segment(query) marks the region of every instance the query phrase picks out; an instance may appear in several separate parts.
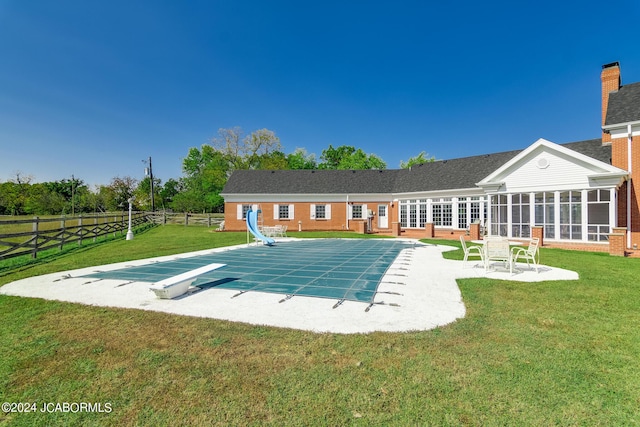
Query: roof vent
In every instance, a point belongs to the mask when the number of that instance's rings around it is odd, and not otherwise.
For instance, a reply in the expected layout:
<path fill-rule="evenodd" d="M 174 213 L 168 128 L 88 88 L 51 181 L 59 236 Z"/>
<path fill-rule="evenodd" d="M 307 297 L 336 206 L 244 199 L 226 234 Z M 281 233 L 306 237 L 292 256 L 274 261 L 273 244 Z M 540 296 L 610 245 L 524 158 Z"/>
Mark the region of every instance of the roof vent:
<path fill-rule="evenodd" d="M 619 63 L 618 61 L 614 61 L 616 62 L 609 63 L 602 66 L 602 68 L 603 70 L 609 68 L 615 67 L 619 67 Z"/>

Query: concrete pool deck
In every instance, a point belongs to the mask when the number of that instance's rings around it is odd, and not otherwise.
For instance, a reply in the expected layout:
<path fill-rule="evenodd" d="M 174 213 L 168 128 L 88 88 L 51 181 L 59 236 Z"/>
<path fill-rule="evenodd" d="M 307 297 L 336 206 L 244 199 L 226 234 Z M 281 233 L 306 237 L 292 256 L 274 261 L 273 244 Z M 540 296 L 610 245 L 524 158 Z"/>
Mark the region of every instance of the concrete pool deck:
<path fill-rule="evenodd" d="M 361 302 L 345 301 L 334 308 L 338 301 L 331 299 L 295 296 L 282 302 L 285 295 L 250 291 L 238 296 L 236 290 L 210 288 L 190 293 L 172 300 L 158 299 L 150 289 L 150 282 L 105 279 L 97 281 L 83 276 L 99 269 L 105 271 L 166 261 L 229 250 L 228 247 L 128 262 L 98 266 L 28 278 L 9 283 L 0 288 L 0 294 L 71 302 L 97 306 L 131 308 L 270 326 L 331 333 L 368 333 L 376 331 L 398 332 L 431 329 L 451 323 L 465 316 L 466 311 L 456 279 L 479 277 L 526 282 L 535 282 L 553 280 L 579 280 L 576 272 L 541 265 L 539 273 L 519 264 L 519 271 L 512 275 L 507 271 L 485 271 L 478 261 L 469 261 L 465 267 L 462 262 L 443 259 L 442 253 L 457 248 L 443 245 L 425 245 L 415 240 L 415 246 L 401 252 L 382 279 L 372 306 Z M 282 238 L 277 241 L 284 244 L 292 239 Z"/>

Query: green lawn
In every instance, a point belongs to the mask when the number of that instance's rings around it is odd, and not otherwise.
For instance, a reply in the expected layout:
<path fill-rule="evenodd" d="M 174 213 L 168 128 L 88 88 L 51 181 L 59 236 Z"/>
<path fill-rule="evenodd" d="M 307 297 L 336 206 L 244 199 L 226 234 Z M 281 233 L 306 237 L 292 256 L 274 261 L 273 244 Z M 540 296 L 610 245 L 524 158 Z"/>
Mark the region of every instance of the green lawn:
<path fill-rule="evenodd" d="M 0 424 L 13 425 L 364 425 L 546 425 L 639 425 L 640 417 L 640 261 L 601 254 L 542 249 L 541 263 L 579 271 L 579 282 L 518 283 L 486 279 L 459 280 L 468 316 L 448 326 L 424 332 L 353 335 L 321 334 L 126 309 L 113 309 L 0 295 L 0 341 L 3 347 L 0 362 L 0 401 L 9 402 L 51 402 L 109 403 L 110 413 L 44 413 L 0 414 Z M 34 263 L 0 267 L 0 284 L 34 275 L 99 264 L 242 243 L 246 241 L 246 233 L 216 233 L 200 227 L 163 226 L 138 234 L 133 241 L 116 240 L 51 255 Z M 446 253 L 447 258 L 461 259 L 460 251 Z M 455 246 L 456 241 L 436 242 Z M 300 233 L 304 238 L 317 234 Z"/>

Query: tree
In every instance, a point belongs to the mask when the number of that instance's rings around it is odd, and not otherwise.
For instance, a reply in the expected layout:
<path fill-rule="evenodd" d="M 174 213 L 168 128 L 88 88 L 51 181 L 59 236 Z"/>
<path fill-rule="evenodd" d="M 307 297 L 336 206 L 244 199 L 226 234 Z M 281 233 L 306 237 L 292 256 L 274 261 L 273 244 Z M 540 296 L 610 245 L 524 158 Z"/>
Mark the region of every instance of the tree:
<path fill-rule="evenodd" d="M 335 148 L 330 144 L 328 148 L 322 151 L 321 159 L 321 163 L 318 165 L 319 169 L 359 170 L 372 169 L 386 169 L 386 163 L 380 158 L 374 154 L 367 154 L 361 149 L 357 149 L 352 146 L 342 146 Z"/>
<path fill-rule="evenodd" d="M 265 162 L 274 152 L 281 152 L 282 148 L 280 140 L 273 131 L 266 129 L 257 130 L 242 139 L 243 130 L 239 127 L 233 128 L 220 128 L 218 131 L 218 137 L 212 139 L 212 145 L 214 149 L 222 153 L 228 164 L 227 170 L 229 174 L 234 170 L 247 169 L 259 169 L 260 164 Z"/>
<path fill-rule="evenodd" d="M 422 164 L 435 161 L 435 157 L 426 158 L 428 154 L 423 151 L 416 156 L 410 157 L 407 162 L 402 161 L 401 159 L 400 166 L 403 169 L 409 169 L 412 165 Z"/>
<path fill-rule="evenodd" d="M 135 196 L 137 203 L 137 205 L 146 210 L 151 211 L 152 207 L 151 192 L 151 178 L 147 176 L 141 180 L 138 185 L 135 192 Z M 161 179 L 153 177 L 154 189 L 154 200 L 158 200 L 160 197 L 159 195 L 161 187 Z"/>
<path fill-rule="evenodd" d="M 318 166 L 316 162 L 314 154 L 308 154 L 304 148 L 297 148 L 294 152 L 289 154 L 287 157 L 287 163 L 288 169 L 295 170 L 301 170 L 316 169 Z"/>
<path fill-rule="evenodd" d="M 123 177 L 114 177 L 109 185 L 100 186 L 98 190 L 100 199 L 104 204 L 105 210 L 114 211 L 128 209 L 128 199 L 134 196 L 138 181 L 132 177 L 127 176 Z"/>
<path fill-rule="evenodd" d="M 212 212 L 220 210 L 223 205 L 223 199 L 218 195 L 226 182 L 230 165 L 225 154 L 208 144 L 204 144 L 201 149 L 191 148 L 188 155 L 183 161 L 183 171 L 185 175 L 181 182 L 184 189 L 181 193 L 174 195 L 173 206 L 175 210 Z"/>

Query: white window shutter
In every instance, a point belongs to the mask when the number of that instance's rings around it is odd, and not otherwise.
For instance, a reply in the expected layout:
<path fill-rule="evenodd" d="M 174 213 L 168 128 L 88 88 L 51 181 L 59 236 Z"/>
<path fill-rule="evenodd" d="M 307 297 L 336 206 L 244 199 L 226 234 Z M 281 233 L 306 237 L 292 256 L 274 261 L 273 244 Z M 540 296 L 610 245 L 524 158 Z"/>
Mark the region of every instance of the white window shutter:
<path fill-rule="evenodd" d="M 279 219 L 279 206 L 278 204 L 274 204 L 273 211 L 273 219 Z"/>
<path fill-rule="evenodd" d="M 316 206 L 315 204 L 311 204 L 310 207 L 310 217 L 311 219 L 315 219 L 316 217 Z"/>
<path fill-rule="evenodd" d="M 295 205 L 291 204 L 289 206 L 289 219 L 293 219 L 295 218 L 294 211 L 294 206 Z"/>
<path fill-rule="evenodd" d="M 331 219 L 331 204 L 327 204 L 326 206 L 325 204 L 325 218 L 327 219 Z"/>
<path fill-rule="evenodd" d="M 238 220 L 242 220 L 243 218 L 243 205 L 241 204 L 237 204 L 237 218 Z"/>
<path fill-rule="evenodd" d="M 347 208 L 347 219 L 351 220 L 352 218 L 353 220 L 352 209 L 352 205 L 348 205 Z"/>
<path fill-rule="evenodd" d="M 363 219 L 367 219 L 368 217 L 368 211 L 367 204 L 363 204 L 362 207 L 362 217 Z"/>
<path fill-rule="evenodd" d="M 256 212 L 258 211 L 258 204 L 253 204 L 252 206 L 252 210 Z"/>

